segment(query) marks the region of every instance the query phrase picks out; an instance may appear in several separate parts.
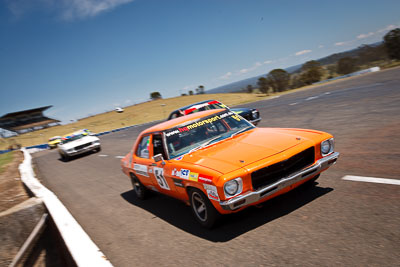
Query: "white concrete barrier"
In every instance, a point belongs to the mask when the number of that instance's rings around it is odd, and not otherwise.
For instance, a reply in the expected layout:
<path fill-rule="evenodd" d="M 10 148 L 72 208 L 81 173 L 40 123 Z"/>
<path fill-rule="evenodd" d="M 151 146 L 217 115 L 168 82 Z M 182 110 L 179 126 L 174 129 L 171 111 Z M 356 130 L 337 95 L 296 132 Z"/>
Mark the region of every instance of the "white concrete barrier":
<path fill-rule="evenodd" d="M 34 195 L 42 200 L 46 206 L 56 225 L 73 259 L 78 266 L 102 266 L 107 267 L 112 265 L 109 261 L 69 212 L 56 195 L 41 184 L 35 177 L 31 164 L 32 158 L 28 151 L 24 148 L 22 149 L 25 158 L 19 167 L 21 178 L 25 185 L 31 190 Z"/>

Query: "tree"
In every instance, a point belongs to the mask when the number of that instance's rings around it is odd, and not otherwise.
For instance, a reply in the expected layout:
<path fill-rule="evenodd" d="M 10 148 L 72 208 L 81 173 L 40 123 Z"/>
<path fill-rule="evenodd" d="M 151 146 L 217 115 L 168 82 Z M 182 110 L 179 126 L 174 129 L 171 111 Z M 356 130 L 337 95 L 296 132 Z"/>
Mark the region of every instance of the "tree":
<path fill-rule="evenodd" d="M 154 92 L 150 93 L 150 98 L 153 100 L 161 99 L 162 97 L 160 93 L 158 92 Z"/>
<path fill-rule="evenodd" d="M 290 78 L 290 74 L 284 70 L 282 69 L 273 69 L 267 76 L 267 82 L 268 86 L 272 88 L 274 92 L 281 92 L 287 89 L 289 84 Z"/>
<path fill-rule="evenodd" d="M 194 95 L 194 92 L 191 90 L 189 90 L 189 95 Z"/>
<path fill-rule="evenodd" d="M 384 44 L 387 52 L 390 58 L 400 60 L 400 28 L 395 28 L 397 29 L 392 30 L 385 35 L 384 38 Z"/>
<path fill-rule="evenodd" d="M 196 90 L 196 94 L 204 94 L 205 92 L 204 86 L 202 85 L 199 86 L 199 87 L 194 90 Z"/>
<path fill-rule="evenodd" d="M 319 62 L 315 61 L 314 59 L 303 64 L 302 69 L 301 67 L 302 73 L 299 79 L 306 85 L 312 84 L 319 81 L 320 81 L 323 73 L 323 69 Z"/>
<path fill-rule="evenodd" d="M 356 59 L 355 59 L 351 57 L 344 57 L 339 60 L 337 64 L 337 72 L 340 74 L 345 75 L 353 72 L 356 71 Z"/>
<path fill-rule="evenodd" d="M 247 93 L 252 93 L 253 89 L 253 86 L 249 84 L 250 85 L 247 85 L 246 89 Z"/>
<path fill-rule="evenodd" d="M 360 65 L 367 64 L 371 62 L 380 60 L 387 59 L 387 54 L 384 44 L 376 46 L 366 45 L 359 46 L 358 49 L 359 50 L 358 55 L 357 61 L 358 65 Z"/>
<path fill-rule="evenodd" d="M 295 75 L 291 80 L 291 84 L 290 88 L 295 89 L 295 88 L 299 88 L 305 85 L 301 78 L 301 75 Z"/>
<path fill-rule="evenodd" d="M 265 93 L 267 93 L 269 88 L 269 86 L 266 78 L 264 77 L 260 77 L 258 80 L 257 84 L 259 88 L 260 92 Z"/>

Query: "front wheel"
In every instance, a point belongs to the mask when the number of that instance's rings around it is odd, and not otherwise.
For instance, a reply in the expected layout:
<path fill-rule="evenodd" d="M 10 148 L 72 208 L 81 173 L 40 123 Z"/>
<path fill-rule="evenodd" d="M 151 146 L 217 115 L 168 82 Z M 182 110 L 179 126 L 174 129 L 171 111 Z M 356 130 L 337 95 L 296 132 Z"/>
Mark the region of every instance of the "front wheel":
<path fill-rule="evenodd" d="M 194 188 L 189 191 L 190 202 L 192 211 L 195 216 L 196 220 L 204 227 L 209 229 L 213 227 L 215 223 L 218 219 L 220 215 L 214 207 L 210 201 L 203 192 L 198 189 L 194 189 Z"/>
<path fill-rule="evenodd" d="M 60 153 L 60 155 L 62 159 L 64 162 L 69 161 L 69 156 L 65 154 Z"/>
<path fill-rule="evenodd" d="M 143 200 L 147 197 L 148 193 L 148 191 L 146 188 L 135 175 L 131 174 L 130 175 L 130 176 L 133 188 L 137 197 L 142 200 Z"/>

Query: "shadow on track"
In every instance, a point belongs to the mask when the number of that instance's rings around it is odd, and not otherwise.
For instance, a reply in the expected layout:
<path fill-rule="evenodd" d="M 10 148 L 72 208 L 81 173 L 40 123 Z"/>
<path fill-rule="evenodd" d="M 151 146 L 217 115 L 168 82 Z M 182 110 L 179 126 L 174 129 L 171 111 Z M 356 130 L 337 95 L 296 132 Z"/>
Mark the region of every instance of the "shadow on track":
<path fill-rule="evenodd" d="M 157 217 L 189 233 L 204 239 L 214 242 L 227 242 L 243 234 L 278 218 L 288 214 L 297 209 L 330 192 L 334 190 L 331 188 L 324 188 L 316 186 L 319 183 L 315 182 L 313 186 L 303 185 L 283 195 L 277 197 L 266 202 L 260 207 L 250 207 L 240 212 L 223 216 L 213 230 L 208 230 L 200 226 L 194 218 L 190 209 L 182 202 L 164 195 L 154 194 L 144 201 L 137 198 L 133 190 L 122 193 L 121 195 L 126 201 L 151 213 Z"/>

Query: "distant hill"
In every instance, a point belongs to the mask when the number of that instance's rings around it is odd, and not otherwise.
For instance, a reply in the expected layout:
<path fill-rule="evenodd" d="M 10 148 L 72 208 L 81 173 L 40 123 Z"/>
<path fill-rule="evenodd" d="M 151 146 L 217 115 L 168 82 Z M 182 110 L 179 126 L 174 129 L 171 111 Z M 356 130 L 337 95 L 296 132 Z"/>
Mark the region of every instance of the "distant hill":
<path fill-rule="evenodd" d="M 266 74 L 260 75 L 235 82 L 215 88 L 206 91 L 206 93 L 214 94 L 215 93 L 230 93 L 243 91 L 248 85 L 252 85 L 253 87 L 257 87 L 257 82 L 260 77 L 265 77 L 269 73 L 264 73 Z M 338 53 L 333 54 L 326 57 L 321 58 L 317 60 L 321 65 L 325 65 L 334 64 L 342 58 L 347 57 L 356 57 L 360 51 L 360 47 L 355 49 L 349 50 L 344 52 Z M 303 64 L 292 66 L 284 69 L 290 73 L 294 73 L 299 72 Z M 369 46 L 377 46 L 383 43 L 378 41 L 377 43 L 369 44 Z"/>

